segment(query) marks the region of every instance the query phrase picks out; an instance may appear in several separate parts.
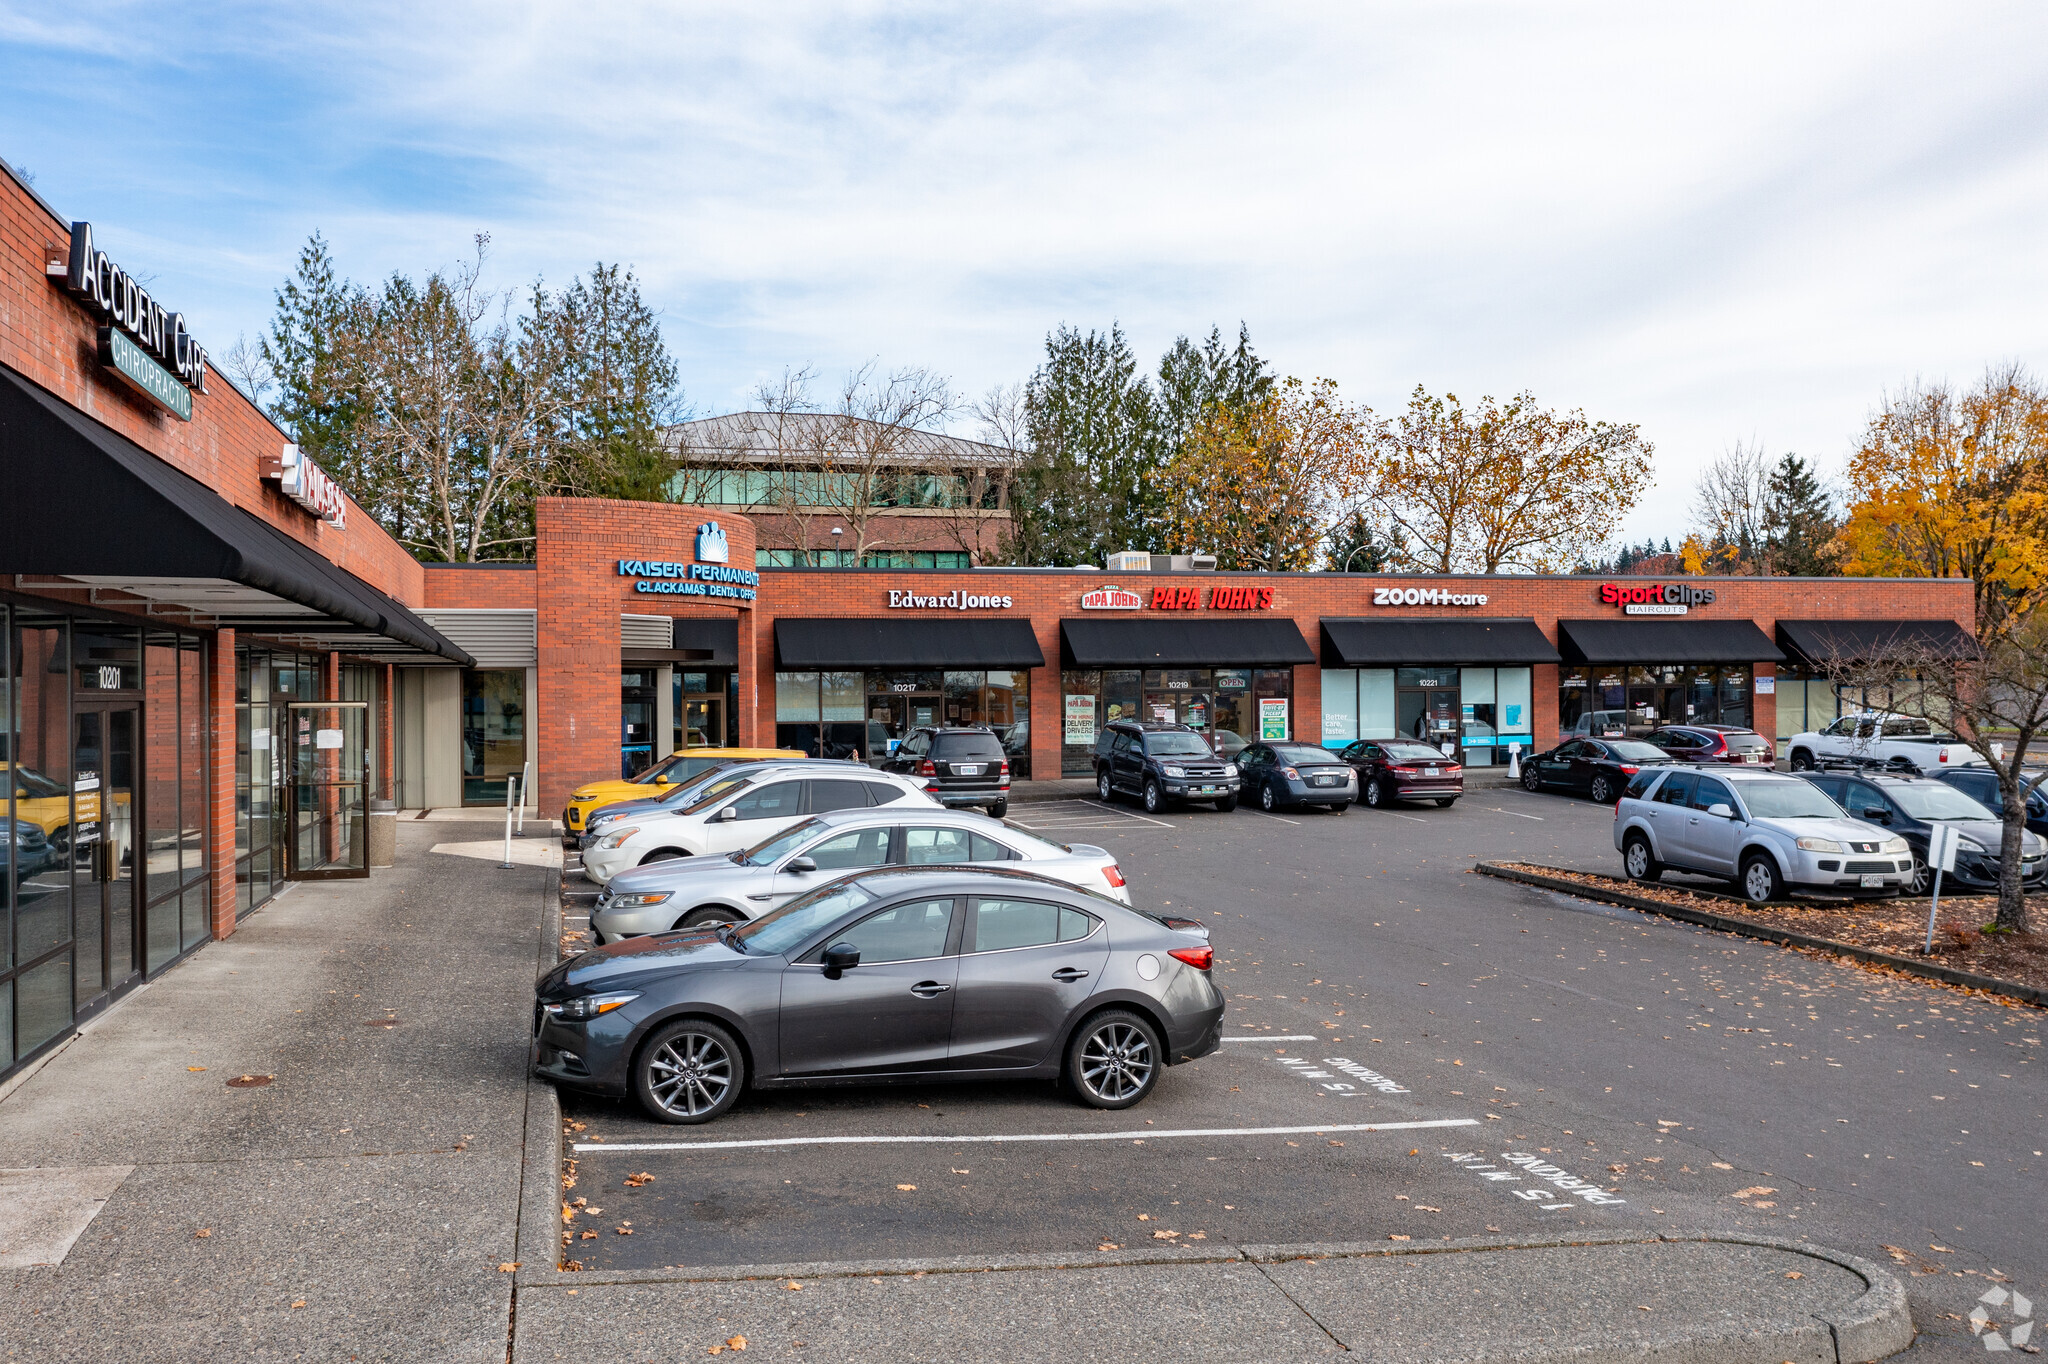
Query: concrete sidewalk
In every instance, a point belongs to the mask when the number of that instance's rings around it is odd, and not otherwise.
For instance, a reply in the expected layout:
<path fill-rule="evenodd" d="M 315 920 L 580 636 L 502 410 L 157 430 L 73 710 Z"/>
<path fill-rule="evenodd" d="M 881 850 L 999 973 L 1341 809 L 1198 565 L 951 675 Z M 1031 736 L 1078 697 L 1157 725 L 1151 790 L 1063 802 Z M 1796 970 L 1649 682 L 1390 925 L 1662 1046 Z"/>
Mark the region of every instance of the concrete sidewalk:
<path fill-rule="evenodd" d="M 20 1168 L 0 1191 L 0 1255 L 22 1245 L 21 1212 L 39 1208 L 30 1258 L 63 1257 L 53 1266 L 0 1268 L 0 1357 L 38 1361 L 310 1359 L 504 1360 L 519 1202 L 532 979 L 539 959 L 543 898 L 558 873 L 426 850 L 468 831 L 401 824 L 399 865 L 368 880 L 300 883 L 200 953 L 118 1005 L 0 1102 L 0 1164 Z M 271 1077 L 267 1085 L 230 1087 L 241 1076 Z"/>

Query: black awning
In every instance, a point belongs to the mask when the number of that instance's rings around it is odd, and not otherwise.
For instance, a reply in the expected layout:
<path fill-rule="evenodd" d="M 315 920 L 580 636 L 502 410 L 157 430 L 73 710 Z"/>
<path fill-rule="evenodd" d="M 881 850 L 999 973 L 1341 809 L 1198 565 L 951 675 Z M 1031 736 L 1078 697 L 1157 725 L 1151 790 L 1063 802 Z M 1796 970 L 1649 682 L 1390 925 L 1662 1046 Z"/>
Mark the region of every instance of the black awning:
<path fill-rule="evenodd" d="M 0 572 L 110 579 L 219 581 L 267 593 L 273 608 L 239 605 L 214 617 L 222 624 L 266 632 L 336 635 L 333 647 L 354 653 L 349 640 L 383 639 L 470 667 L 473 658 L 398 602 L 104 425 L 65 404 L 5 366 L 0 366 L 0 510 Z M 277 608 L 285 604 L 318 614 L 310 615 Z"/>
<path fill-rule="evenodd" d="M 1975 637 L 1953 620 L 1806 620 L 1777 622 L 1778 637 L 1793 662 L 1812 668 L 1823 668 L 1830 663 L 1859 663 L 1899 654 L 1935 653 L 1955 657 L 1968 657 L 1978 652 Z"/>
<path fill-rule="evenodd" d="M 1571 663 L 1678 664 L 1782 662 L 1785 656 L 1751 620 L 1649 619 L 1559 620 L 1560 645 L 1564 660 Z"/>
<path fill-rule="evenodd" d="M 1560 662 L 1560 654 L 1530 618 L 1412 617 L 1323 618 L 1323 666 L 1379 667 L 1408 664 L 1519 665 Z"/>
<path fill-rule="evenodd" d="M 1082 668 L 1115 667 L 1205 667 L 1247 665 L 1286 665 L 1314 663 L 1315 656 L 1292 619 L 1269 617 L 1192 618 L 1062 619 L 1062 654 L 1067 666 Z"/>
<path fill-rule="evenodd" d="M 989 618 L 937 612 L 927 615 L 897 617 L 799 618 L 779 620 L 774 624 L 778 667 L 784 670 L 891 668 L 1024 668 L 1044 666 L 1044 656 L 1029 620 L 1018 618 Z"/>
<path fill-rule="evenodd" d="M 712 666 L 738 666 L 738 640 L 737 619 L 729 617 L 677 617 L 673 619 L 672 642 L 673 650 L 691 655 L 688 661 L 700 661 Z"/>

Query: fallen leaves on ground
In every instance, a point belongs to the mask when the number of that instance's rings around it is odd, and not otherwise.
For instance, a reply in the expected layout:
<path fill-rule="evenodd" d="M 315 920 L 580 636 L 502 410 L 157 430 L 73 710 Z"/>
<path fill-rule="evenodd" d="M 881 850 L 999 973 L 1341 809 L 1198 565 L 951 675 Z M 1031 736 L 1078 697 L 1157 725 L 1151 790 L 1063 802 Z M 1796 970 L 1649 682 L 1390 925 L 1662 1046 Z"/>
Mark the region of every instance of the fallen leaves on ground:
<path fill-rule="evenodd" d="M 203 1239 L 210 1238 L 212 1233 L 210 1228 L 201 1228 L 196 1230 L 194 1234 L 196 1238 Z"/>
<path fill-rule="evenodd" d="M 186 1069 L 190 1072 L 203 1072 L 207 1070 L 207 1067 L 203 1066 L 188 1066 Z"/>
<path fill-rule="evenodd" d="M 1388 1238 L 1390 1241 L 1405 1242 L 1411 1240 L 1410 1236 L 1403 1234 L 1389 1234 Z"/>
<path fill-rule="evenodd" d="M 513 1272 L 520 1268 L 522 1262 L 503 1262 L 498 1265 L 499 1272 Z"/>
<path fill-rule="evenodd" d="M 1795 1270 L 1786 1272 L 1784 1278 L 1795 1280 L 1802 1279 L 1805 1277 L 1803 1273 Z"/>
<path fill-rule="evenodd" d="M 654 1181 L 656 1177 L 650 1173 L 643 1172 L 628 1176 L 623 1181 L 625 1186 L 636 1188 Z"/>
<path fill-rule="evenodd" d="M 1168 1240 L 1178 1238 L 1180 1233 L 1174 1230 L 1156 1230 L 1151 1233 L 1154 1240 Z"/>
<path fill-rule="evenodd" d="M 898 1184 L 896 1187 L 898 1191 L 916 1191 L 918 1186 L 911 1184 Z"/>
<path fill-rule="evenodd" d="M 1106 1242 L 1098 1244 L 1098 1251 L 1113 1251 L 1122 1249 L 1122 1245 Z"/>
<path fill-rule="evenodd" d="M 1728 1196 L 1740 1199 L 1744 1199 L 1760 1197 L 1778 1192 L 1776 1188 L 1769 1186 L 1754 1186 L 1736 1191 Z"/>
<path fill-rule="evenodd" d="M 792 1280 L 785 1284 L 786 1291 L 800 1291 L 803 1286 L 798 1282 Z"/>
<path fill-rule="evenodd" d="M 291 1309 L 300 1309 L 306 1307 L 306 1301 L 303 1299 L 293 1301 L 290 1305 Z"/>

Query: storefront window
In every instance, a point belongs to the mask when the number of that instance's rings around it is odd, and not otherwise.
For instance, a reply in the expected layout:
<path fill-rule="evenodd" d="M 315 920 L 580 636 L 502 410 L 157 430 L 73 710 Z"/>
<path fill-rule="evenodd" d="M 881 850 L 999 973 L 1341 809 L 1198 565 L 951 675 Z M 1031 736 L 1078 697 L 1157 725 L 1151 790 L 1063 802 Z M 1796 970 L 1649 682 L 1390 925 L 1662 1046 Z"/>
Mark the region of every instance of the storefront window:
<path fill-rule="evenodd" d="M 1252 719 L 1258 728 L 1250 734 L 1241 726 L 1234 731 L 1247 742 L 1266 741 L 1284 741 L 1293 737 L 1292 695 L 1293 690 L 1293 669 L 1258 669 L 1253 674 L 1252 697 Z"/>
<path fill-rule="evenodd" d="M 1104 674 L 1095 670 L 1069 670 L 1061 673 L 1061 776 L 1091 776 L 1093 768 L 1093 748 L 1101 723 L 1100 698 Z"/>
<path fill-rule="evenodd" d="M 1504 667 L 1497 670 L 1497 736 L 1495 756 L 1496 763 L 1506 763 L 1508 747 L 1519 743 L 1521 755 L 1526 756 L 1533 751 L 1533 669 L 1529 667 Z"/>
<path fill-rule="evenodd" d="M 1322 744 L 1328 748 L 1341 748 L 1359 738 L 1358 693 L 1358 670 L 1324 668 L 1321 673 Z"/>
<path fill-rule="evenodd" d="M 526 761 L 524 669 L 473 669 L 463 672 L 463 801 L 465 805 L 503 805 L 508 798 L 507 779 L 518 775 Z"/>

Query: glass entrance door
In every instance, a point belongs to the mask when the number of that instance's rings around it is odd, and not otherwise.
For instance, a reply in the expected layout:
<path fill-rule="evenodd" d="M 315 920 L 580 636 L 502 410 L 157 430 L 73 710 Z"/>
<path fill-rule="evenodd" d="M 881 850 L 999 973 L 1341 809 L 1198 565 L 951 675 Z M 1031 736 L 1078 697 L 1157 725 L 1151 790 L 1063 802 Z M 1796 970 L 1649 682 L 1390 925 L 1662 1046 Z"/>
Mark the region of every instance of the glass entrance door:
<path fill-rule="evenodd" d="M 1396 723 L 1401 737 L 1412 738 L 1440 747 L 1448 744 L 1455 748 L 1461 744 L 1461 725 L 1460 694 L 1455 685 L 1396 690 Z"/>
<path fill-rule="evenodd" d="M 366 701 L 293 703 L 288 706 L 290 755 L 288 877 L 295 880 L 368 877 L 366 830 L 368 707 Z"/>
<path fill-rule="evenodd" d="M 139 879 L 137 872 L 139 814 L 136 787 L 136 745 L 139 710 L 133 703 L 82 704 L 73 713 L 73 808 L 69 839 L 75 891 L 77 1002 L 82 1010 L 95 998 L 119 989 L 140 972 L 136 955 Z"/>
<path fill-rule="evenodd" d="M 684 700 L 681 718 L 682 741 L 677 747 L 710 746 L 723 746 L 725 733 L 724 702 L 723 697 L 689 697 Z"/>

